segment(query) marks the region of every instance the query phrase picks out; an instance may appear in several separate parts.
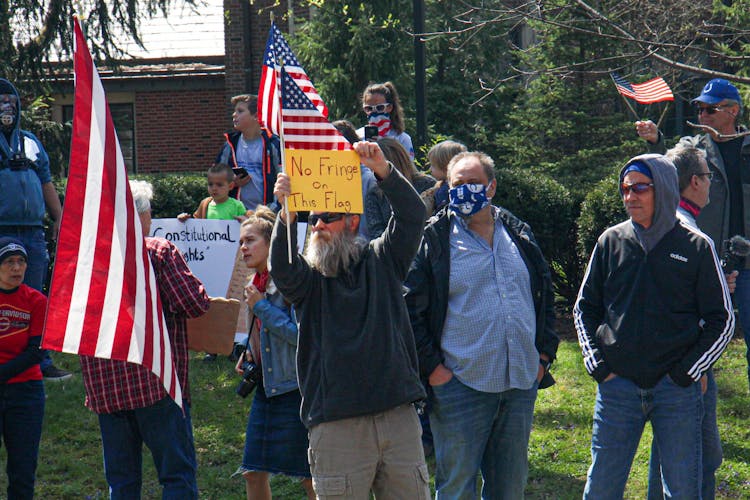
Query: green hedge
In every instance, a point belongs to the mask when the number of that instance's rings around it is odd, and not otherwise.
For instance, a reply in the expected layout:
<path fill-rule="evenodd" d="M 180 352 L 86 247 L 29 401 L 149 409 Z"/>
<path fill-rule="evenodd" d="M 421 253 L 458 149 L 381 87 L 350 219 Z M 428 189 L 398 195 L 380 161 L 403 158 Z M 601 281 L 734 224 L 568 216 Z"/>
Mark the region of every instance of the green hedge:
<path fill-rule="evenodd" d="M 614 172 L 597 184 L 589 192 L 581 205 L 581 211 L 577 221 L 578 232 L 577 247 L 578 254 L 584 266 L 588 261 L 590 254 L 594 247 L 599 235 L 607 228 L 623 221 L 628 217 L 618 190 L 618 183 L 619 173 Z"/>
<path fill-rule="evenodd" d="M 577 213 L 577 204 L 567 188 L 544 174 L 530 169 L 502 168 L 496 170 L 497 190 L 492 202 L 509 210 L 515 215 L 530 225 L 535 236 L 546 258 L 552 267 L 557 294 L 571 304 L 574 299 L 579 281 L 580 267 L 575 249 L 575 228 L 574 223 Z"/>
<path fill-rule="evenodd" d="M 152 202 L 152 218 L 166 218 L 175 217 L 182 212 L 193 213 L 202 199 L 208 196 L 206 176 L 201 173 L 177 173 L 175 174 L 139 174 L 130 176 L 131 179 L 146 180 L 152 184 L 154 189 L 154 196 Z M 59 195 L 64 204 L 64 200 L 67 179 L 56 179 L 54 182 Z"/>

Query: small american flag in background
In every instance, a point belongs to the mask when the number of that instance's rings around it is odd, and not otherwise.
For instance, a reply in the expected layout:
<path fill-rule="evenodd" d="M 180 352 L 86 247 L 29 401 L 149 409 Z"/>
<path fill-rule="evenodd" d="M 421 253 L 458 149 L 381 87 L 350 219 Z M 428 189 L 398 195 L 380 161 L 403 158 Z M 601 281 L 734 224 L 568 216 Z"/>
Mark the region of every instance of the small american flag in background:
<path fill-rule="evenodd" d="M 632 99 L 641 104 L 650 104 L 665 101 L 674 101 L 674 96 L 666 82 L 660 76 L 639 84 L 632 84 L 625 79 L 621 77 L 616 73 L 609 73 L 613 80 L 619 93 L 624 96 Z"/>
<path fill-rule="evenodd" d="M 87 47 L 79 21 L 74 19 L 74 32 L 75 99 L 69 173 L 65 201 L 49 298 L 42 347 L 57 351 L 142 364 L 159 377 L 168 394 L 182 407 L 181 389 L 172 357 L 170 342 L 154 274 L 144 240 L 140 222 L 130 190 L 125 166 L 102 84 Z"/>
<path fill-rule="evenodd" d="M 316 90 L 307 74 L 301 66 L 277 26 L 272 22 L 266 46 L 262 70 L 260 86 L 258 94 L 258 118 L 262 126 L 266 128 L 275 134 L 280 135 L 279 124 L 280 115 L 279 110 L 279 100 L 276 95 L 277 91 L 277 77 L 279 70 L 278 63 L 283 64 L 284 69 L 290 74 L 296 84 L 307 96 L 324 117 L 328 117 L 328 109 Z"/>
<path fill-rule="evenodd" d="M 351 145 L 327 119 L 301 89 L 297 85 L 285 68 L 281 70 L 283 135 L 285 148 L 303 150 L 352 150 Z"/>

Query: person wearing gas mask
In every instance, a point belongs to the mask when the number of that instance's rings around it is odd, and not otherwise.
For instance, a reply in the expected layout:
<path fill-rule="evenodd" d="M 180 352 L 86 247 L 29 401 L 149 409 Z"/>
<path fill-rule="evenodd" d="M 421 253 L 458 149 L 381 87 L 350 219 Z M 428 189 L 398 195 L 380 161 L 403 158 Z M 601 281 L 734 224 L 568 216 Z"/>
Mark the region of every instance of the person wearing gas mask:
<path fill-rule="evenodd" d="M 465 499 L 476 498 L 476 473 L 481 470 L 483 481 L 482 498 L 505 499 L 523 498 L 528 471 L 527 451 L 538 388 L 545 388 L 555 383 L 548 370 L 555 357 L 559 341 L 554 329 L 553 291 L 549 267 L 529 227 L 506 210 L 490 204 L 497 188 L 493 160 L 482 152 L 464 152 L 455 156 L 448 165 L 449 205 L 428 222 L 421 245 L 404 285 L 406 302 L 417 345 L 421 376 L 428 381 L 428 404 L 435 449 L 437 498 Z"/>
<path fill-rule="evenodd" d="M 363 92 L 362 100 L 363 110 L 367 117 L 369 126 L 377 127 L 377 137 L 390 137 L 396 139 L 404 148 L 413 162 L 414 158 L 414 149 L 411 138 L 405 131 L 404 122 L 404 112 L 396 89 L 391 81 L 383 83 L 370 83 Z M 359 137 L 366 139 L 372 139 L 365 136 L 365 126 L 357 130 Z"/>
<path fill-rule="evenodd" d="M 14 85 L 7 80 L 0 78 L 0 152 L 0 222 L 0 237 L 6 236 L 18 239 L 22 242 L 28 253 L 28 263 L 24 283 L 41 292 L 45 282 L 49 261 L 43 224 L 46 208 L 52 220 L 52 239 L 57 237 L 62 210 L 60 201 L 52 181 L 48 156 L 42 144 L 34 134 L 20 128 L 21 112 L 19 95 Z M 46 381 L 58 381 L 70 378 L 72 374 L 54 366 L 48 354 L 40 364 Z"/>

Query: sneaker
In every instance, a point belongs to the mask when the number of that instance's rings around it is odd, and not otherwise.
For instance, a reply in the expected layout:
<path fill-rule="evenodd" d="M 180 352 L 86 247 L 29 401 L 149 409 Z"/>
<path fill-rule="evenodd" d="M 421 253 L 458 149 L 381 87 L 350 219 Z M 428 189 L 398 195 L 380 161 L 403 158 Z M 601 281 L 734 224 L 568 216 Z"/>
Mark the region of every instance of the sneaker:
<path fill-rule="evenodd" d="M 217 357 L 217 354 L 215 354 L 207 353 L 203 359 L 204 362 L 212 362 L 216 361 Z"/>
<path fill-rule="evenodd" d="M 47 381 L 58 382 L 70 379 L 74 375 L 71 372 L 58 368 L 53 365 L 49 365 L 46 369 L 43 370 L 43 378 Z"/>

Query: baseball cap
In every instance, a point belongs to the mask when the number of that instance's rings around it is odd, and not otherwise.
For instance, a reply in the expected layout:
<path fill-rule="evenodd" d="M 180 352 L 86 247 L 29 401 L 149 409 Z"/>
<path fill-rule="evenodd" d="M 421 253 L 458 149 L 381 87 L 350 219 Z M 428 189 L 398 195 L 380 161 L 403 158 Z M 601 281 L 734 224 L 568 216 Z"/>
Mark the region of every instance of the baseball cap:
<path fill-rule="evenodd" d="M 691 105 L 697 102 L 702 102 L 711 105 L 717 104 L 724 100 L 729 99 L 738 102 L 742 106 L 742 101 L 739 92 L 736 87 L 726 80 L 717 78 L 709 81 L 703 88 L 700 95 L 691 101 Z"/>
<path fill-rule="evenodd" d="M 26 250 L 21 241 L 11 237 L 2 237 L 0 240 L 0 264 L 7 258 L 14 255 L 20 255 L 28 259 Z"/>

